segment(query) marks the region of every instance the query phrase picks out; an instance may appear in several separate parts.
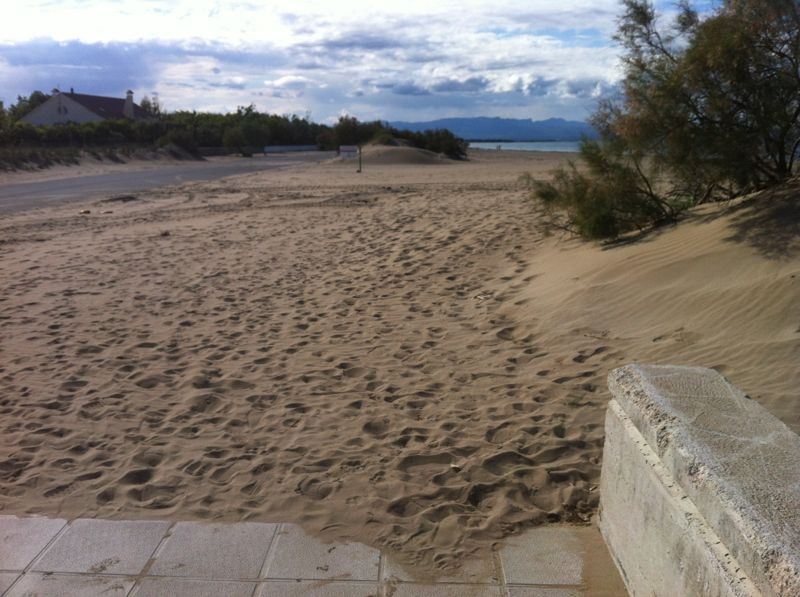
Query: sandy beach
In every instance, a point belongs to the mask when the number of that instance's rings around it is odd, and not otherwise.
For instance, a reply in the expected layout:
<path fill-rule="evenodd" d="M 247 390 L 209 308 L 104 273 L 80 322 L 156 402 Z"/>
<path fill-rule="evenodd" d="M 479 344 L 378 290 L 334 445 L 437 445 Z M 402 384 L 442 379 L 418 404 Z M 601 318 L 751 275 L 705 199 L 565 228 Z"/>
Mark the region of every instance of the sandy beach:
<path fill-rule="evenodd" d="M 528 525 L 588 521 L 597 509 L 608 370 L 633 361 L 714 367 L 794 429 L 800 431 L 800 242 L 796 227 L 796 182 L 773 200 L 771 212 L 745 202 L 696 210 L 685 222 L 623 245 L 601 246 L 542 232 L 540 211 L 519 179 L 525 172 L 541 178 L 570 154 L 476 151 L 468 162 L 449 162 L 407 148 L 369 149 L 360 175 L 352 162 L 331 160 L 142 194 L 125 203 L 88 203 L 11 215 L 0 226 L 0 513 L 77 517 L 295 522 L 324 540 L 354 540 L 392 550 L 408 565 L 433 572 L 451 567 Z"/>

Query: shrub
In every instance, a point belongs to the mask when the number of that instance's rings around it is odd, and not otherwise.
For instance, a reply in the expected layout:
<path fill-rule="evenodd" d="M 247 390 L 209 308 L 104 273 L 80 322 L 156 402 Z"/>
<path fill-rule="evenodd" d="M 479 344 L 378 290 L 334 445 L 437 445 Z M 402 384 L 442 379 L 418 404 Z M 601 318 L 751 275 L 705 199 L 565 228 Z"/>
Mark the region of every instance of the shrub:
<path fill-rule="evenodd" d="M 675 221 L 679 214 L 691 204 L 679 196 L 665 198 L 655 191 L 651 181 L 656 177 L 653 169 L 616 148 L 611 144 L 602 145 L 594 141 L 584 141 L 581 146 L 581 157 L 585 167 L 580 171 L 572 161 L 567 167 L 556 170 L 551 181 L 536 181 L 527 179 L 535 194 L 548 210 L 548 225 L 570 231 L 589 239 L 613 238 L 632 230 L 643 230 L 648 227 Z"/>
<path fill-rule="evenodd" d="M 159 147 L 164 147 L 171 144 L 176 146 L 196 156 L 198 152 L 198 146 L 190 131 L 183 129 L 173 129 L 158 139 L 157 143 Z"/>
<path fill-rule="evenodd" d="M 625 74 L 620 101 L 603 101 L 591 121 L 600 134 L 600 142 L 583 144 L 581 155 L 585 171 L 571 166 L 556 173 L 553 182 L 534 185 L 535 194 L 551 209 L 562 208 L 565 217 L 557 222 L 589 238 L 612 237 L 626 231 L 672 221 L 687 207 L 711 200 L 720 200 L 776 184 L 792 176 L 800 145 L 800 16 L 796 0 L 724 0 L 704 20 L 684 1 L 671 28 L 659 29 L 656 11 L 648 0 L 624 0 L 625 9 L 616 38 L 622 44 Z"/>
<path fill-rule="evenodd" d="M 246 139 L 240 126 L 233 126 L 225 129 L 223 135 L 223 146 L 228 149 L 239 153 L 244 157 L 252 157 L 252 151 L 246 147 Z"/>

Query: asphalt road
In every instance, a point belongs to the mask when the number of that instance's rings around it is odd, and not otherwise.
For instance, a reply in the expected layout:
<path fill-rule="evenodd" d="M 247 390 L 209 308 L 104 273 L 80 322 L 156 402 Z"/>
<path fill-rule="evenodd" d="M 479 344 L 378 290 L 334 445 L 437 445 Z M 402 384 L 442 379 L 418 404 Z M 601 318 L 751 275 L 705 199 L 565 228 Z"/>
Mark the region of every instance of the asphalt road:
<path fill-rule="evenodd" d="M 133 194 L 161 187 L 195 181 L 219 179 L 227 176 L 267 170 L 301 162 L 318 161 L 336 155 L 331 152 L 301 152 L 303 153 L 263 156 L 248 158 L 187 162 L 174 165 L 167 165 L 145 170 L 121 170 L 99 175 L 91 175 L 34 182 L 4 184 L 0 181 L 0 213 L 9 213 L 64 204 L 69 202 L 122 194 Z"/>

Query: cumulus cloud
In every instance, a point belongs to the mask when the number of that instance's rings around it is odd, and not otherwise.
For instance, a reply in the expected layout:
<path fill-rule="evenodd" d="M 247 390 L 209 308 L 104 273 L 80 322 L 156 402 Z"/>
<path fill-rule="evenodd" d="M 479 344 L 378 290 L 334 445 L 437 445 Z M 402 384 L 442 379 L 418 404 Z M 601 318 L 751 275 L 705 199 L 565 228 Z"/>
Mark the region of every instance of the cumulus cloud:
<path fill-rule="evenodd" d="M 489 86 L 489 82 L 487 78 L 482 76 L 473 76 L 463 80 L 455 79 L 447 79 L 441 80 L 433 84 L 432 91 L 443 93 L 474 93 L 486 90 Z"/>
<path fill-rule="evenodd" d="M 304 76 L 292 75 L 287 75 L 272 81 L 265 81 L 265 84 L 272 87 L 290 89 L 304 89 L 312 80 Z"/>
<path fill-rule="evenodd" d="M 279 113 L 310 113 L 319 120 L 335 119 L 343 109 L 363 119 L 414 120 L 470 115 L 585 118 L 601 95 L 614 90 L 619 77 L 617 50 L 610 41 L 619 7 L 617 0 L 510 0 L 499 5 L 481 0 L 406 1 L 400 5 L 385 6 L 363 0 L 295 3 L 285 0 L 257 3 L 234 0 L 223 3 L 210 0 L 166 0 L 103 2 L 96 0 L 32 1 L 14 4 L 7 15 L 15 25 L 0 32 L 0 95 L 2 101 L 14 101 L 16 95 L 61 86 L 91 93 L 120 96 L 128 87 L 140 94 L 157 90 L 167 109 L 228 110 L 254 102 L 259 109 Z"/>

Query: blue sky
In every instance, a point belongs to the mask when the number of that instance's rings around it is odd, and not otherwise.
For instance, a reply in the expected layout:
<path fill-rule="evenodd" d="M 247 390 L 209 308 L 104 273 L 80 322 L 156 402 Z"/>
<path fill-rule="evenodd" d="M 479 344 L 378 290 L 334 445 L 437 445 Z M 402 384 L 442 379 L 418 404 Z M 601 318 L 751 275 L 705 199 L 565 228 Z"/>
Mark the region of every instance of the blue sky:
<path fill-rule="evenodd" d="M 540 119 L 551 117 L 585 119 L 602 95 L 612 92 L 619 80 L 618 50 L 611 40 L 620 8 L 618 0 L 403 1 L 347 0 L 310 1 L 294 0 L 29 0 L 5 4 L 0 38 L 0 100 L 10 103 L 37 88 L 48 92 L 51 88 L 122 97 L 129 87 L 137 97 L 156 94 L 167 110 L 185 109 L 230 111 L 253 102 L 260 111 L 311 116 L 316 121 L 331 122 L 344 112 L 363 119 L 420 120 L 457 116 L 497 116 Z"/>

